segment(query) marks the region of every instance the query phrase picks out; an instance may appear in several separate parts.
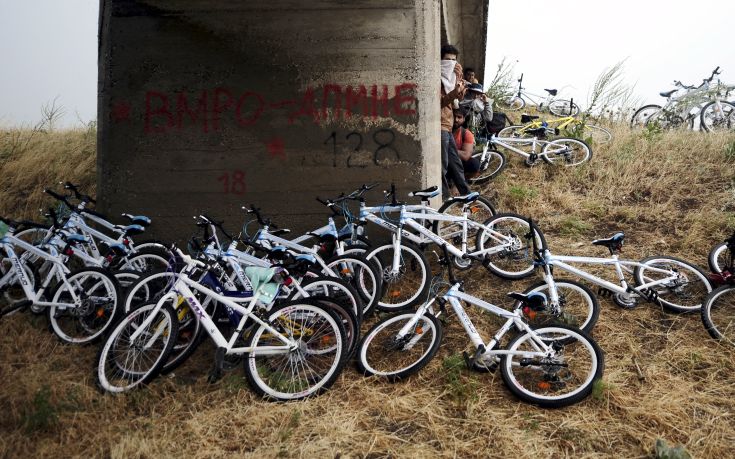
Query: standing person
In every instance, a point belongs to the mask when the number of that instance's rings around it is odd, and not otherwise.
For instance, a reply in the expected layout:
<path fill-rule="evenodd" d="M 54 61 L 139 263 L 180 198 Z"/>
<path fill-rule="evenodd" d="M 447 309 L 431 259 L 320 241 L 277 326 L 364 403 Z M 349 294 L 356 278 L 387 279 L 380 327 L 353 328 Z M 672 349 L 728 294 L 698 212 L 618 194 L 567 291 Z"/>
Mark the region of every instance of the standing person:
<path fill-rule="evenodd" d="M 441 119 L 442 191 L 443 200 L 450 198 L 450 186 L 452 182 L 461 195 L 469 194 L 470 190 L 465 179 L 462 163 L 459 157 L 456 145 L 451 133 L 454 122 L 453 115 L 453 108 L 459 108 L 459 101 L 464 97 L 465 91 L 462 68 L 456 60 L 459 52 L 454 46 L 448 44 L 441 47 L 441 90 L 440 97 Z"/>

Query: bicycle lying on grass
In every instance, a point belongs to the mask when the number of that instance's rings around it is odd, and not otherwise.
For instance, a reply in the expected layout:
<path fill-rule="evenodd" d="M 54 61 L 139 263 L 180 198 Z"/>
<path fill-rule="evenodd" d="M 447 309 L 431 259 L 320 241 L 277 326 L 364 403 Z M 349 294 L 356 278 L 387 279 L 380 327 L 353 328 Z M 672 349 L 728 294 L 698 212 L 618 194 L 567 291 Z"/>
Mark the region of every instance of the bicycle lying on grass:
<path fill-rule="evenodd" d="M 468 181 L 473 184 L 483 183 L 499 175 L 506 166 L 507 161 L 504 153 L 497 149 L 501 147 L 525 158 L 525 164 L 530 167 L 536 165 L 541 160 L 549 164 L 564 166 L 576 166 L 588 161 L 592 158 L 592 151 L 588 144 L 581 140 L 570 138 L 559 138 L 552 140 L 544 140 L 546 133 L 546 128 L 540 128 L 534 131 L 527 131 L 534 137 L 503 137 L 491 136 L 481 152 L 475 153 L 472 157 L 478 160 L 480 165 L 477 175 Z M 530 152 L 524 150 L 519 147 L 530 147 Z"/>
<path fill-rule="evenodd" d="M 530 93 L 524 90 L 522 86 L 523 74 L 521 74 L 520 78 L 517 80 L 519 84 L 517 93 L 504 102 L 505 108 L 515 111 L 523 109 L 527 104 L 528 101 L 534 104 L 540 112 L 548 108 L 549 112 L 557 116 L 576 116 L 580 111 L 579 106 L 571 100 L 561 99 L 555 98 L 558 93 L 557 89 L 545 89 L 547 96 L 542 96 Z"/>
<path fill-rule="evenodd" d="M 710 293 L 705 301 L 701 311 L 703 323 L 708 332 L 713 338 L 724 341 L 731 345 L 735 345 L 735 231 L 727 240 L 713 248 L 709 256 L 710 266 L 718 281 L 722 285 Z"/>
<path fill-rule="evenodd" d="M 533 313 L 532 322 L 537 325 L 552 323 L 566 323 L 590 332 L 599 315 L 599 303 L 590 289 L 576 281 L 555 278 L 558 270 L 566 271 L 599 286 L 599 295 L 610 296 L 618 306 L 625 308 L 635 308 L 641 299 L 656 304 L 672 312 L 692 312 L 700 309 L 705 298 L 712 288 L 706 275 L 697 267 L 683 260 L 667 256 L 651 256 L 639 261 L 620 259 L 618 254 L 622 251 L 624 233 L 620 232 L 609 238 L 594 240 L 591 244 L 608 248 L 611 257 L 593 257 L 553 255 L 546 245 L 534 247 L 535 264 L 543 269 L 544 280 L 526 289 L 523 293 L 540 292 L 546 293 L 550 301 L 547 309 Z M 614 269 L 619 284 L 613 283 L 567 263 L 608 266 Z M 633 284 L 626 282 L 625 273 L 633 275 Z"/>
<path fill-rule="evenodd" d="M 358 365 L 363 374 L 382 376 L 394 383 L 419 371 L 433 359 L 440 347 L 443 336 L 441 317 L 447 315 L 446 305 L 449 304 L 465 330 L 475 350 L 473 355 L 464 354 L 468 368 L 483 371 L 494 371 L 500 366 L 503 381 L 514 395 L 525 402 L 551 408 L 567 406 L 581 401 L 592 392 L 594 382 L 602 377 L 604 366 L 603 354 L 596 342 L 581 330 L 565 325 L 556 325 L 533 329 L 524 319 L 526 312 L 545 308 L 546 299 L 543 294 L 533 293 L 526 295 L 513 292 L 508 295 L 519 303 L 511 312 L 463 292 L 462 283 L 454 277 L 446 244 L 442 264 L 448 268 L 450 284 L 442 283 L 434 285 L 428 300 L 414 312 L 394 315 L 380 321 L 367 332 L 358 349 Z M 472 304 L 489 313 L 507 320 L 489 341 L 484 340 L 465 311 L 461 302 Z M 518 333 L 504 348 L 500 345 L 504 336 L 514 328 Z M 442 284 L 449 287 L 443 295 L 437 291 Z"/>
<path fill-rule="evenodd" d="M 584 120 L 573 116 L 568 116 L 555 119 L 541 120 L 539 116 L 529 115 L 525 114 L 521 116 L 520 125 L 513 125 L 506 127 L 498 132 L 498 137 L 532 137 L 542 129 L 545 137 L 553 138 L 562 134 L 587 141 L 591 141 L 598 144 L 610 142 L 612 139 L 612 134 L 608 129 L 588 123 Z"/>

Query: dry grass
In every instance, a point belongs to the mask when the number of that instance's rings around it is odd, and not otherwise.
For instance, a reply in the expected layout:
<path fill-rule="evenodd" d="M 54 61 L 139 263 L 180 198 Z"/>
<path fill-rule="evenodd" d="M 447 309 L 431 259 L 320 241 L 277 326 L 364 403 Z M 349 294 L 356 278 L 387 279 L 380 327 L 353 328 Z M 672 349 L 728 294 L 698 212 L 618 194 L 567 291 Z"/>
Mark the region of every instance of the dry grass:
<path fill-rule="evenodd" d="M 592 397 L 576 406 L 560 410 L 544 410 L 517 402 L 504 387 L 499 375 L 478 374 L 456 369 L 457 357 L 466 345 L 461 327 L 450 317 L 445 341 L 436 359 L 416 377 L 396 385 L 361 377 L 349 368 L 325 396 L 298 403 L 266 403 L 251 394 L 240 372 L 229 374 L 215 386 L 204 382 L 214 350 L 206 344 L 173 376 L 159 379 L 146 389 L 117 397 L 103 395 L 95 389 L 93 371 L 96 349 L 61 345 L 46 329 L 44 319 L 20 314 L 0 322 L 0 408 L 0 456 L 59 456 L 138 457 L 180 456 L 211 457 L 242 455 L 265 457 L 651 457 L 657 437 L 684 446 L 696 457 L 730 457 L 735 443 L 735 361 L 732 350 L 709 340 L 697 315 L 670 315 L 650 305 L 624 311 L 603 298 L 601 316 L 594 334 L 606 353 L 606 375 Z M 542 166 L 527 170 L 517 156 L 502 176 L 485 188 L 500 208 L 534 216 L 544 230 L 553 252 L 603 255 L 587 241 L 622 229 L 627 233 L 625 255 L 636 258 L 659 253 L 681 256 L 705 268 L 708 249 L 735 226 L 735 157 L 732 153 L 735 136 L 668 133 L 650 140 L 621 128 L 612 144 L 598 149 L 590 165 L 568 171 Z M 94 142 L 85 133 L 72 131 L 33 140 L 23 155 L 2 156 L 1 212 L 20 211 L 32 216 L 40 202 L 35 190 L 55 180 L 72 178 L 91 185 L 94 174 Z M 499 280 L 478 269 L 469 274 L 468 291 L 505 305 L 504 292 L 529 285 L 534 279 L 515 283 Z M 481 331 L 488 335 L 492 321 L 483 316 Z"/>

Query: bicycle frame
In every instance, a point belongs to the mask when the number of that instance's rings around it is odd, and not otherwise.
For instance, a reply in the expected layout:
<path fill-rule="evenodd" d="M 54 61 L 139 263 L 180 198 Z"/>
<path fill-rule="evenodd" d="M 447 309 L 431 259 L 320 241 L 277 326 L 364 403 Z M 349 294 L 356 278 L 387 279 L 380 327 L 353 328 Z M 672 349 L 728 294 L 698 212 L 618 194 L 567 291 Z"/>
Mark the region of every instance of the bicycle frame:
<path fill-rule="evenodd" d="M 38 306 L 47 307 L 74 308 L 79 301 L 79 299 L 65 276 L 71 272 L 63 263 L 57 255 L 53 253 L 50 254 L 7 233 L 0 241 L 0 247 L 7 253 L 7 258 L 11 260 L 12 267 L 0 280 L 0 286 L 4 286 L 13 279 L 13 275 L 17 276 L 25 295 L 28 300 L 32 301 L 34 305 Z M 40 287 L 37 291 L 32 288 L 31 283 L 22 267 L 20 259 L 13 249 L 13 245 L 24 249 L 29 252 L 52 263 L 52 267 Z M 40 301 L 53 279 L 55 279 L 59 282 L 63 282 L 69 287 L 69 291 L 74 299 L 74 303 L 64 303 Z"/>
<path fill-rule="evenodd" d="M 544 280 L 549 286 L 550 302 L 555 305 L 559 304 L 559 299 L 551 268 L 555 267 L 571 273 L 603 288 L 624 295 L 634 294 L 645 298 L 649 297 L 643 293 L 649 288 L 677 279 L 676 275 L 671 276 L 634 287 L 629 286 L 625 279 L 624 272 L 633 273 L 633 268 L 644 266 L 652 272 L 656 272 L 664 274 L 671 273 L 671 271 L 646 265 L 637 261 L 627 260 L 621 260 L 615 254 L 608 258 L 553 255 L 546 249 L 543 256 Z M 568 263 L 607 265 L 613 266 L 618 277 L 620 285 L 615 284 L 585 271 L 570 265 Z"/>
<path fill-rule="evenodd" d="M 207 333 L 218 347 L 224 348 L 227 355 L 240 355 L 248 353 L 255 355 L 270 355 L 285 354 L 297 348 L 296 343 L 273 328 L 269 323 L 262 320 L 251 312 L 258 303 L 260 296 L 256 290 L 250 298 L 246 307 L 190 279 L 187 271 L 197 264 L 202 267 L 203 263 L 193 260 L 186 269 L 179 274 L 170 292 L 166 294 L 157 302 L 155 307 L 138 328 L 129 338 L 134 341 L 152 322 L 163 305 L 169 301 L 176 302 L 179 297 L 183 297 L 188 306 L 195 314 Z M 213 320 L 202 305 L 196 298 L 192 289 L 201 293 L 210 299 L 218 302 L 243 315 L 229 340 L 220 332 Z M 285 344 L 280 346 L 235 347 L 236 340 L 241 334 L 248 319 L 252 319 L 263 327 Z M 164 332 L 163 327 L 159 327 L 148 342 L 151 343 Z M 244 297 L 243 302 L 249 299 Z"/>
<path fill-rule="evenodd" d="M 530 138 L 514 138 L 510 137 L 504 138 L 498 138 L 497 136 L 493 136 L 488 139 L 488 144 L 500 146 L 527 159 L 534 158 L 547 157 L 551 154 L 555 155 L 566 150 L 568 148 L 563 145 L 559 145 L 560 148 L 544 152 L 536 153 L 537 146 L 546 145 L 558 145 L 551 141 L 544 141 L 540 140 L 536 137 Z M 520 145 L 532 145 L 531 154 L 518 148 L 512 146 L 513 144 Z"/>
<path fill-rule="evenodd" d="M 552 348 L 543 341 L 523 319 L 519 309 L 509 311 L 462 292 L 460 283 L 456 283 L 442 296 L 451 306 L 475 348 L 482 351 L 482 356 L 519 355 L 525 358 L 538 357 L 545 357 L 554 352 Z M 464 301 L 480 308 L 492 314 L 507 320 L 489 341 L 485 342 L 479 333 L 459 301 Z M 511 351 L 495 348 L 500 342 L 503 336 L 514 327 L 521 332 L 530 333 L 534 336 L 534 341 L 536 345 L 536 352 L 520 351 Z M 436 297 L 419 308 L 414 315 L 397 334 L 398 338 L 403 338 L 413 331 L 420 318 L 427 313 L 437 316 L 432 309 L 432 304 L 436 301 Z M 411 346 L 420 339 L 423 334 L 419 332 L 406 346 Z"/>

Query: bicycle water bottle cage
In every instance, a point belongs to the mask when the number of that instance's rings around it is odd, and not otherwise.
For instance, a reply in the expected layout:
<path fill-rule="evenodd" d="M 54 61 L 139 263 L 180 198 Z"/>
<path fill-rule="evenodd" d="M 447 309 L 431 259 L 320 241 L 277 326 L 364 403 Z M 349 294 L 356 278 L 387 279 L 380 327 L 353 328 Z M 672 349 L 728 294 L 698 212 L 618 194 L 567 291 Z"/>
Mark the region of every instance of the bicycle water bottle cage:
<path fill-rule="evenodd" d="M 534 120 L 539 118 L 539 116 L 535 115 L 522 114 L 521 117 L 521 124 L 525 124 L 530 122 Z"/>
<path fill-rule="evenodd" d="M 426 189 L 422 190 L 413 191 L 407 194 L 411 197 L 419 197 L 423 200 L 427 200 L 436 196 L 438 196 L 440 192 L 437 186 L 433 186 Z"/>
<path fill-rule="evenodd" d="M 527 307 L 531 310 L 536 312 L 540 312 L 545 310 L 547 306 L 548 302 L 547 298 L 545 294 L 541 292 L 533 292 L 526 294 L 515 292 L 511 292 L 506 295 L 509 297 L 519 301 L 522 305 Z"/>
<path fill-rule="evenodd" d="M 547 92 L 552 96 L 556 96 L 558 92 L 558 90 L 556 89 L 543 89 Z"/>
<path fill-rule="evenodd" d="M 623 232 L 618 232 L 609 238 L 593 240 L 592 243 L 594 245 L 604 246 L 608 248 L 612 254 L 616 252 L 621 252 L 625 236 Z"/>

